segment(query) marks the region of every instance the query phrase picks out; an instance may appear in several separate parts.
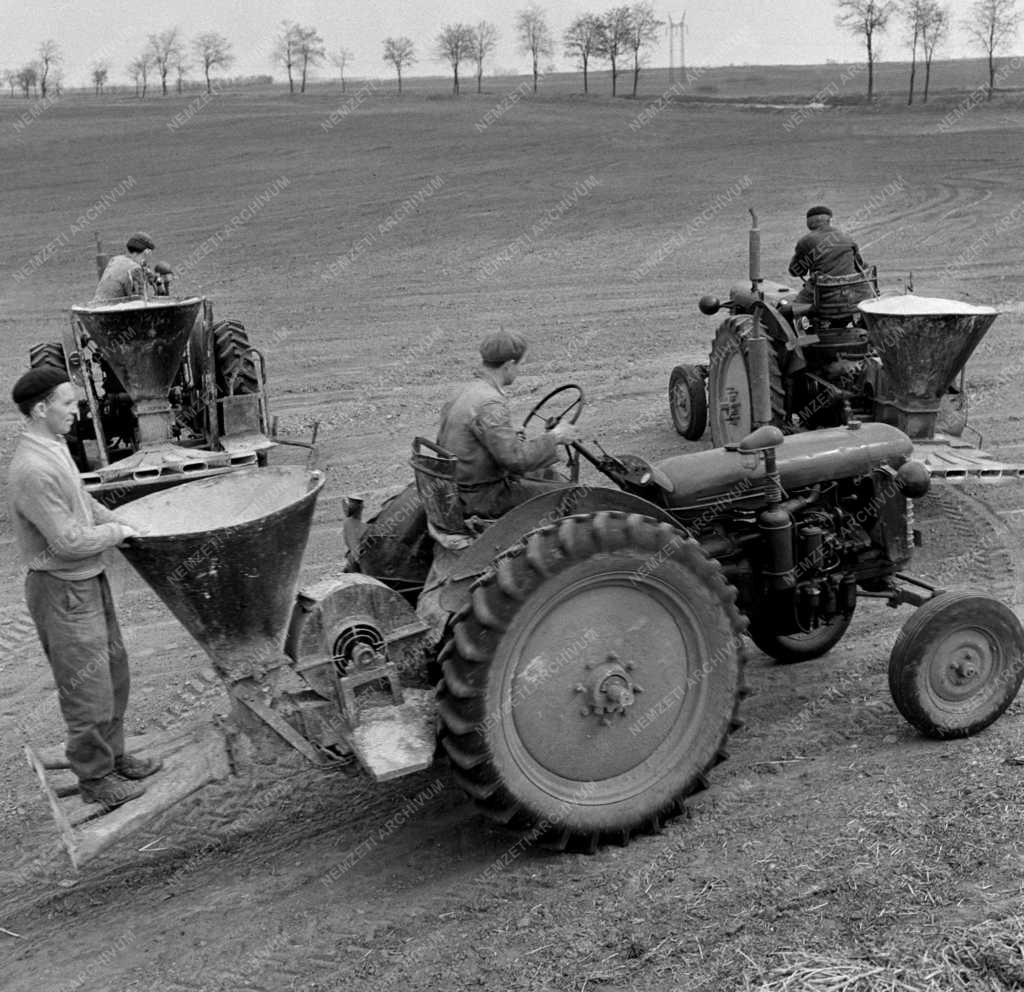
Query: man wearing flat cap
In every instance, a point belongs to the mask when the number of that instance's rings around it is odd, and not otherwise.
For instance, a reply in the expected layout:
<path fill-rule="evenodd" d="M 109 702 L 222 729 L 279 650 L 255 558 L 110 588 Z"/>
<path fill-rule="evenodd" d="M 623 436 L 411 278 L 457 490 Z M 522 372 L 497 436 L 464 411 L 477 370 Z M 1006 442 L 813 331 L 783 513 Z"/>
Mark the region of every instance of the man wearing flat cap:
<path fill-rule="evenodd" d="M 834 276 L 848 275 L 865 271 L 865 266 L 855 242 L 840 229 L 831 227 L 832 210 L 823 204 L 809 208 L 806 215 L 807 232 L 797 243 L 788 271 L 790 275 L 808 280 L 819 274 Z M 806 282 L 793 302 L 810 303 L 814 301 L 813 282 Z"/>
<path fill-rule="evenodd" d="M 112 302 L 124 299 L 135 299 L 144 297 L 147 278 L 144 263 L 155 247 L 153 240 L 142 231 L 128 237 L 126 244 L 126 254 L 115 255 L 108 263 L 100 279 L 92 303 Z"/>
<path fill-rule="evenodd" d="M 15 384 L 11 396 L 25 419 L 24 430 L 9 465 L 8 494 L 14 537 L 26 571 L 26 601 L 53 674 L 66 729 L 66 757 L 78 780 L 82 800 L 111 808 L 142 795 L 146 788 L 137 781 L 158 771 L 161 762 L 125 754 L 123 722 L 129 691 L 128 661 L 104 569 L 103 552 L 139 533 L 86 493 L 64 439 L 79 410 L 76 392 L 63 370 L 45 366 L 25 373 Z"/>
<path fill-rule="evenodd" d="M 576 426 L 564 421 L 538 437 L 527 439 L 512 423 L 505 388 L 515 380 L 527 348 L 526 340 L 520 335 L 501 330 L 487 335 L 480 345 L 481 365 L 474 377 L 443 409 L 437 443 L 458 458 L 456 477 L 465 514 L 495 519 L 531 497 L 562 485 L 557 482 L 526 478 L 527 473 L 544 469 L 558 461 L 557 445 L 571 442 L 577 438 Z"/>

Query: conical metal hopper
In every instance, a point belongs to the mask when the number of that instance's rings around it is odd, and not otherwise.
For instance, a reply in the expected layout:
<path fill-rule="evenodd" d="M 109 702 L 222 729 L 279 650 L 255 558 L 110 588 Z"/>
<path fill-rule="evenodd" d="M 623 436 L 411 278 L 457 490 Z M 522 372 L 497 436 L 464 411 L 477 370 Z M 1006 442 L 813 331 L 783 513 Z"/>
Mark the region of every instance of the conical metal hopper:
<path fill-rule="evenodd" d="M 999 313 L 991 307 L 980 307 L 952 300 L 926 298 L 910 294 L 863 301 L 859 305 L 870 341 L 882 360 L 882 378 L 876 398 L 876 418 L 894 424 L 914 439 L 933 438 L 941 400 Z"/>
<path fill-rule="evenodd" d="M 72 312 L 95 344 L 132 399 L 139 427 L 139 445 L 164 442 L 169 438 L 173 417 L 167 394 L 178 372 L 185 353 L 186 342 L 204 302 L 199 297 L 181 301 L 132 300 L 103 305 L 73 307 Z"/>
<path fill-rule="evenodd" d="M 294 606 L 301 560 L 308 539 L 315 503 L 324 482 L 323 474 L 292 465 L 240 472 L 183 485 L 139 499 L 120 511 L 120 517 L 150 531 L 146 536 L 130 539 L 122 549 L 128 560 L 208 654 L 219 674 L 229 682 L 258 675 L 281 664 L 286 629 Z"/>

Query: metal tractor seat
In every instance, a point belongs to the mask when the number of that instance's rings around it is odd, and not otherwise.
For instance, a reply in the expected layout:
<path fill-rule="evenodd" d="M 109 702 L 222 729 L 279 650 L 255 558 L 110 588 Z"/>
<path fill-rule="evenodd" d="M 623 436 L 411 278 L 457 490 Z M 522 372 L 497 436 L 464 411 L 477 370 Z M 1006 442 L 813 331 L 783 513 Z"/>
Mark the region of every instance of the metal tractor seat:
<path fill-rule="evenodd" d="M 437 444 L 422 437 L 416 437 L 413 441 L 410 461 L 419 495 L 427 517 L 428 530 L 436 542 L 451 551 L 460 551 L 469 545 L 493 520 L 473 516 L 465 518 L 456 476 L 458 458 Z"/>
<path fill-rule="evenodd" d="M 859 313 L 856 305 L 861 301 L 879 296 L 876 266 L 871 266 L 864 271 L 840 276 L 817 274 L 813 281 L 814 295 L 812 319 L 823 329 L 846 327 Z"/>

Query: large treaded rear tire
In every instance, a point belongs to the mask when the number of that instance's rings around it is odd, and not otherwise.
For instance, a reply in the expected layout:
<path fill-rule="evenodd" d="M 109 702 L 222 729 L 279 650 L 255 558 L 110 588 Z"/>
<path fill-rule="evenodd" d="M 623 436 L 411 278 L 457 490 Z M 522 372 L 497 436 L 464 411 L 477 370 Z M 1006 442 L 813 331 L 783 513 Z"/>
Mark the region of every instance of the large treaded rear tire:
<path fill-rule="evenodd" d="M 66 364 L 63 347 L 60 342 L 46 342 L 31 346 L 29 350 L 29 362 L 32 369 L 52 367 L 66 372 Z"/>
<path fill-rule="evenodd" d="M 606 511 L 569 517 L 531 533 L 476 583 L 469 604 L 456 615 L 452 635 L 441 655 L 445 677 L 439 691 L 442 739 L 457 782 L 486 815 L 550 847 L 593 850 L 606 839 L 624 843 L 637 830 L 654 829 L 681 810 L 683 798 L 707 785 L 706 772 L 725 757 L 724 740 L 739 724 L 735 717 L 742 690 L 745 621 L 735 606 L 736 593 L 698 544 L 669 525 L 638 514 Z M 630 685 L 629 701 L 621 712 L 605 712 L 605 689 L 616 682 Z"/>
<path fill-rule="evenodd" d="M 252 351 L 247 331 L 242 323 L 231 318 L 214 324 L 212 328 L 218 392 L 223 396 L 231 394 L 251 394 L 260 392 L 260 376 Z"/>
<path fill-rule="evenodd" d="M 753 430 L 753 402 L 749 376 L 748 339 L 753 330 L 753 316 L 745 314 L 728 317 L 717 329 L 709 361 L 708 398 L 708 417 L 712 441 L 715 447 L 738 443 Z M 778 357 L 773 346 L 769 345 L 768 354 L 772 423 L 781 429 L 786 429 L 785 390 Z"/>

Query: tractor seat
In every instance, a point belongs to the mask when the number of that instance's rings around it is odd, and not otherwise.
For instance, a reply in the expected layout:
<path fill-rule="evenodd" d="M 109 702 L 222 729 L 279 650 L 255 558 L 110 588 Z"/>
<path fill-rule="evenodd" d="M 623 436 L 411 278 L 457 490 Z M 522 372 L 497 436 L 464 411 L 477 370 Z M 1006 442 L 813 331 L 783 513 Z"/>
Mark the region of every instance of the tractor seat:
<path fill-rule="evenodd" d="M 461 551 L 470 544 L 495 521 L 477 516 L 465 517 L 456 477 L 457 458 L 435 443 L 417 436 L 413 441 L 410 462 L 419 494 L 427 519 L 428 531 L 436 542 L 451 551 Z"/>
<path fill-rule="evenodd" d="M 813 278 L 814 296 L 813 311 L 818 323 L 826 327 L 844 327 L 858 314 L 857 304 L 863 300 L 879 296 L 876 266 L 871 266 L 866 271 L 837 276 L 818 274 Z"/>

